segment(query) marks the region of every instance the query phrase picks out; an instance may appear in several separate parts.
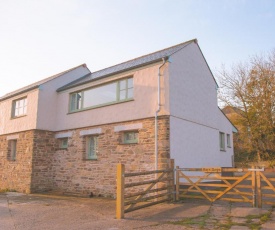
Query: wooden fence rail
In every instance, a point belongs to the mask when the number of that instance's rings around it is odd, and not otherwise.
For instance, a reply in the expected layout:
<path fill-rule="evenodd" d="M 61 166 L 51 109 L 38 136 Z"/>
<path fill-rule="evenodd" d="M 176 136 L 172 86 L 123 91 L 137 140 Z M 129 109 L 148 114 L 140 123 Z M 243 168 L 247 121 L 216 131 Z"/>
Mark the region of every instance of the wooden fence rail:
<path fill-rule="evenodd" d="M 262 204 L 275 205 L 275 180 L 274 175 L 270 177 L 270 174 L 269 176 L 264 174 L 265 173 L 260 171 L 258 172 L 257 173 L 257 190 L 259 199 L 259 203 L 258 206 L 262 208 Z M 271 170 L 267 170 L 267 174 L 268 172 L 272 172 Z M 275 172 L 275 170 L 272 171 Z"/>
<path fill-rule="evenodd" d="M 193 198 L 206 199 L 213 203 L 217 200 L 224 200 L 234 202 L 244 202 L 251 203 L 252 206 L 261 208 L 263 203 L 266 204 L 275 205 L 275 186 L 274 169 L 268 169 L 260 168 L 262 169 L 253 168 L 249 169 L 231 168 L 182 168 L 176 167 L 176 200 L 188 198 Z M 232 172 L 232 175 L 223 176 L 222 174 Z M 271 176 L 267 177 L 264 173 L 273 173 Z"/>

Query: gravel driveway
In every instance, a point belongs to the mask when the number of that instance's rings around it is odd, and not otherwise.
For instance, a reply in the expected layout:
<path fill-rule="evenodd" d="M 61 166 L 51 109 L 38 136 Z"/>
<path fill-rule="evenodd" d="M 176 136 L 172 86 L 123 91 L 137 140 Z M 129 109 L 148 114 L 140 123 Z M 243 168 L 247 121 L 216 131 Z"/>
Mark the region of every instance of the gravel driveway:
<path fill-rule="evenodd" d="M 115 201 L 110 199 L 100 198 L 83 198 L 33 194 L 29 195 L 18 193 L 0 193 L 0 229 L 3 230 L 98 230 L 142 229 L 140 230 L 159 229 L 223 229 L 251 229 L 252 223 L 265 229 L 275 229 L 275 216 L 272 207 L 261 209 L 246 207 L 238 207 L 226 202 L 218 202 L 214 204 L 204 201 L 188 201 L 183 203 L 171 204 L 161 204 L 126 214 L 124 220 L 115 220 Z M 266 222 L 260 219 L 268 215 Z"/>

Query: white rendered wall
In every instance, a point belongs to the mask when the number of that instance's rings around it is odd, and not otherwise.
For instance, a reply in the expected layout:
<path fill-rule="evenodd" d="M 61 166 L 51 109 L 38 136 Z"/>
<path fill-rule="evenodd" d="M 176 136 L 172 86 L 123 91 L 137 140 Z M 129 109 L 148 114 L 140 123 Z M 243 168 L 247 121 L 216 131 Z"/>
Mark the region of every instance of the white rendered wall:
<path fill-rule="evenodd" d="M 57 105 L 58 99 L 58 93 L 55 91 L 59 88 L 91 72 L 85 66 L 81 66 L 79 67 L 43 84 L 40 88 L 39 93 L 38 114 L 37 129 L 48 130 L 52 131 L 56 130 L 55 123 L 57 116 L 57 112 L 60 108 L 59 109 Z"/>
<path fill-rule="evenodd" d="M 82 127 L 92 126 L 96 125 L 141 119 L 150 117 L 154 117 L 157 106 L 157 85 L 158 67 L 162 64 L 161 62 L 156 64 L 137 69 L 120 74 L 114 75 L 110 77 L 101 79 L 63 92 L 60 92 L 57 99 L 57 104 L 58 110 L 54 130 L 64 130 Z M 134 90 L 134 100 L 130 101 L 106 106 L 73 113 L 68 113 L 69 109 L 69 94 L 76 91 L 123 78 L 128 76 L 133 76 Z M 168 109 L 168 101 L 165 107 L 164 106 L 161 114 L 168 114 L 167 107 Z M 168 90 L 162 85 L 162 95 L 167 94 L 168 93 L 163 91 Z M 163 102 L 168 99 L 164 97 Z"/>
<path fill-rule="evenodd" d="M 79 66 L 79 67 L 70 71 L 43 84 L 38 88 L 21 94 L 10 98 L 0 102 L 0 135 L 5 134 L 33 129 L 53 130 L 55 123 L 57 106 L 56 105 L 57 99 L 57 95 L 56 89 L 91 72 L 84 66 Z M 13 101 L 24 97 L 27 97 L 27 114 L 23 116 L 16 118 L 11 118 L 12 102 Z"/>
<path fill-rule="evenodd" d="M 16 96 L 0 102 L 0 135 L 28 130 L 37 128 L 36 127 L 37 115 L 37 113 L 38 90 L 39 89 L 35 89 L 26 93 Z M 27 96 L 27 111 L 26 115 L 15 118 L 11 118 L 12 104 L 13 100 L 16 100 L 22 98 Z"/>
<path fill-rule="evenodd" d="M 216 122 L 216 111 L 217 103 L 216 84 L 196 43 L 192 43 L 173 55 L 172 56 L 172 62 L 169 66 L 170 86 L 170 109 L 171 115 L 193 121 L 210 126 L 215 126 Z"/>
<path fill-rule="evenodd" d="M 195 168 L 211 166 L 212 167 L 216 167 L 220 166 L 220 158 L 216 156 L 217 154 L 217 149 L 219 149 L 219 141 L 218 130 L 212 128 L 176 118 L 171 116 L 170 119 L 170 142 L 171 158 L 175 160 L 175 165 L 182 167 L 191 167 Z"/>
<path fill-rule="evenodd" d="M 232 125 L 221 112 L 217 105 L 216 84 L 208 67 L 196 43 L 192 43 L 172 56 L 172 62 L 169 66 L 170 108 L 170 116 L 171 127 L 170 131 L 171 157 L 175 159 L 175 164 L 181 167 L 232 167 L 232 160 L 233 148 L 228 149 L 224 152 L 220 151 L 219 140 L 219 131 L 231 134 L 232 137 Z"/>

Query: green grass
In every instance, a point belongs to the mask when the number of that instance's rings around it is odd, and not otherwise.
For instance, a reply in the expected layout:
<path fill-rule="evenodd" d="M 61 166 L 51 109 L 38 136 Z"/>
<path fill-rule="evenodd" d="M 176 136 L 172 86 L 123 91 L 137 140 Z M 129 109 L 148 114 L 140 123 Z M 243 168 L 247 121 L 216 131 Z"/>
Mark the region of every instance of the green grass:
<path fill-rule="evenodd" d="M 217 224 L 217 226 L 221 229 L 228 230 L 233 226 L 245 226 L 252 230 L 259 230 L 261 229 L 261 225 L 265 223 L 269 220 L 270 220 L 273 208 L 266 213 L 259 215 L 249 215 L 243 218 L 247 220 L 246 221 L 245 223 L 240 223 L 232 222 L 230 217 L 228 224 Z M 257 222 L 253 222 L 251 221 L 256 219 L 260 220 Z"/>
<path fill-rule="evenodd" d="M 250 215 L 243 217 L 244 223 L 242 223 L 232 222 L 231 216 L 225 217 L 225 219 L 224 220 L 228 223 L 219 223 L 218 219 L 211 218 L 210 212 L 210 208 L 207 213 L 203 215 L 191 218 L 185 218 L 179 221 L 169 222 L 168 221 L 169 224 L 180 225 L 184 226 L 189 227 L 193 226 L 199 229 L 205 229 L 206 226 L 208 222 L 207 221 L 212 220 L 213 229 L 228 230 L 233 226 L 245 226 L 252 230 L 259 230 L 261 229 L 261 225 L 265 223 L 271 219 L 271 215 L 273 210 L 274 210 L 275 206 L 271 206 L 273 207 L 267 212 L 263 214 L 257 215 Z"/>
<path fill-rule="evenodd" d="M 170 224 L 176 225 L 189 226 L 196 226 L 200 229 L 204 229 L 204 228 L 206 224 L 206 219 L 207 221 L 210 217 L 210 208 L 206 214 L 191 218 L 185 218 L 179 221 L 167 222 Z"/>

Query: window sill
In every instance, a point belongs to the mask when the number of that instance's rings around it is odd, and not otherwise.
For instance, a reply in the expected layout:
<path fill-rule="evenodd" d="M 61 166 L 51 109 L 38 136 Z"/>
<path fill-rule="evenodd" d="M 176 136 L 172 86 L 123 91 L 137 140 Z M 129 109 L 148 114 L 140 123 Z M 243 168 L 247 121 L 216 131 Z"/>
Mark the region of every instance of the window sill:
<path fill-rule="evenodd" d="M 226 150 L 224 149 L 220 149 L 221 152 L 226 152 Z"/>
<path fill-rule="evenodd" d="M 57 152 L 59 150 L 68 150 L 68 148 L 57 148 Z"/>
<path fill-rule="evenodd" d="M 27 115 L 26 114 L 24 115 L 12 117 L 10 118 L 11 120 L 19 118 L 26 117 Z"/>
<path fill-rule="evenodd" d="M 98 161 L 98 159 L 83 159 L 83 161 Z"/>
<path fill-rule="evenodd" d="M 95 109 L 104 107 L 114 105 L 123 103 L 127 102 L 134 101 L 133 97 L 132 99 L 129 99 L 122 101 L 115 102 L 101 105 L 90 107 L 74 111 L 70 111 L 66 114 L 68 115 L 76 113 L 85 111 Z"/>
<path fill-rule="evenodd" d="M 119 143 L 119 145 L 135 145 L 140 144 L 138 142 L 136 143 Z"/>

